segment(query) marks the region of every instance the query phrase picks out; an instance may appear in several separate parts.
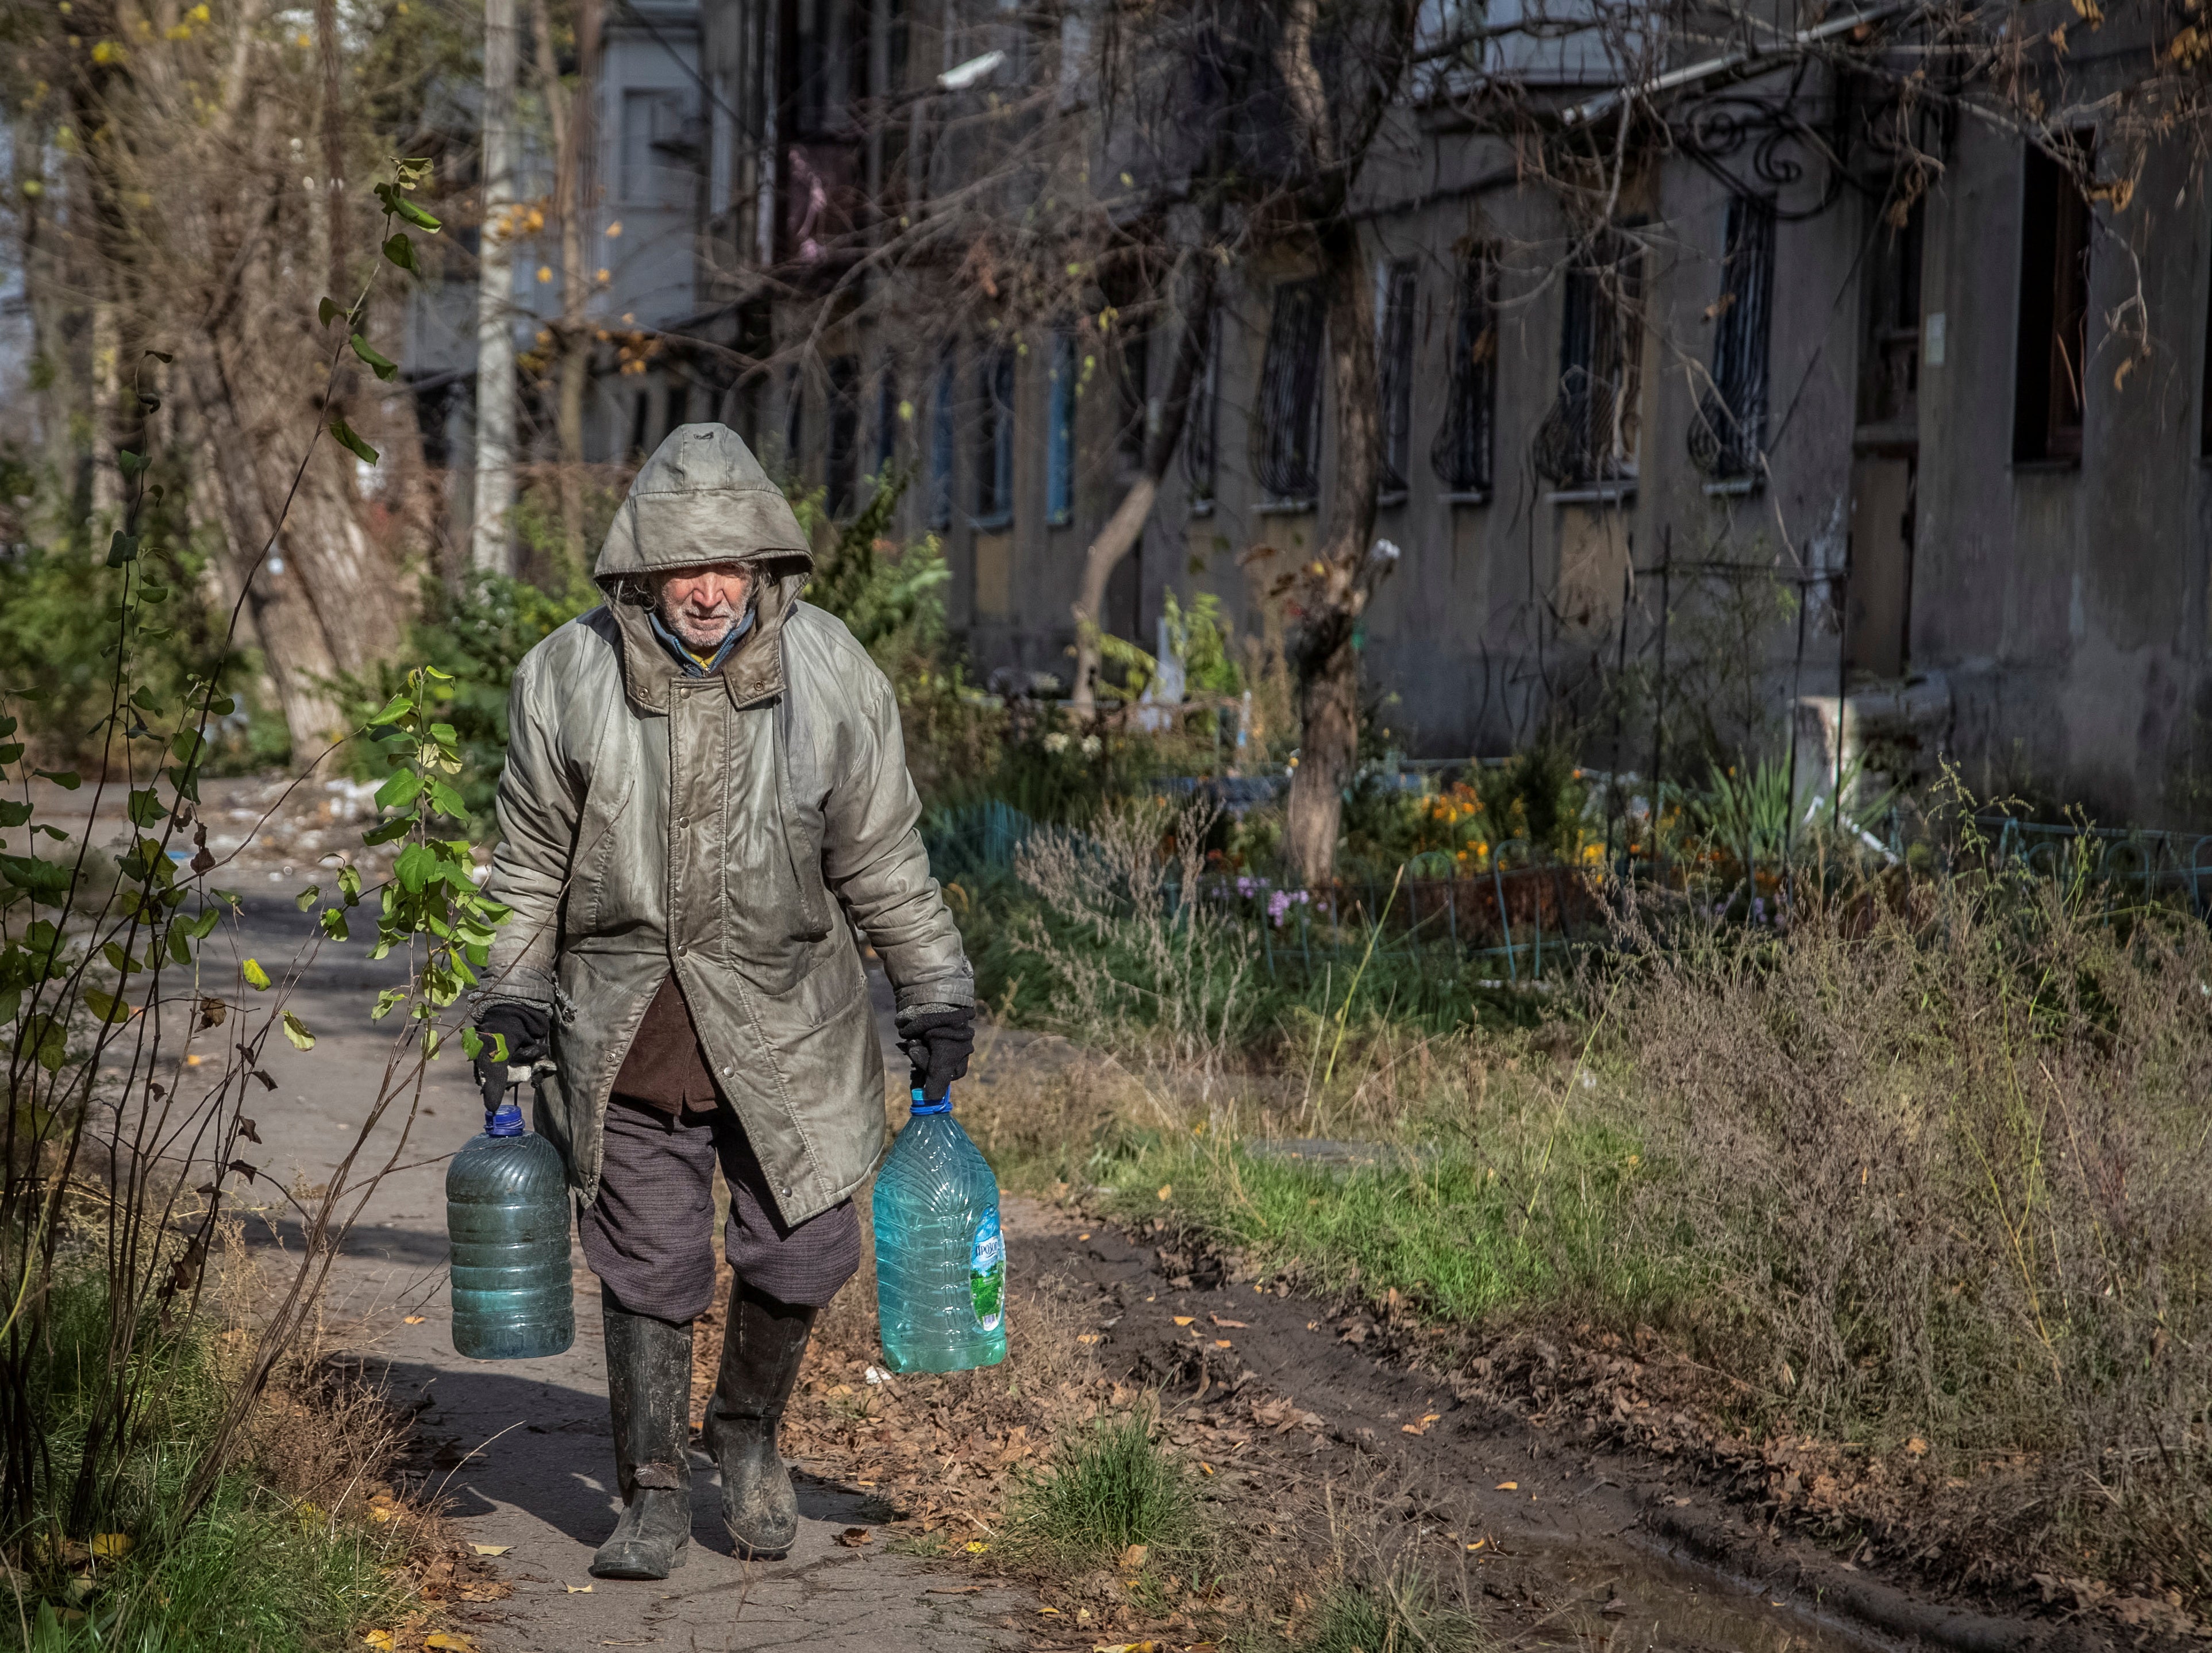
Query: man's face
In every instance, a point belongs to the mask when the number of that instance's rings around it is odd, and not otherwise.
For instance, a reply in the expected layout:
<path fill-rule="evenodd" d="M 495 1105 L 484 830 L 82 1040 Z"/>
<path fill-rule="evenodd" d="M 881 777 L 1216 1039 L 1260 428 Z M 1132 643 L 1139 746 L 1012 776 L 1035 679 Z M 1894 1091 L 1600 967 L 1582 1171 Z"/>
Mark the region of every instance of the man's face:
<path fill-rule="evenodd" d="M 698 652 L 717 649 L 744 612 L 751 591 L 753 570 L 748 564 L 726 561 L 654 575 L 653 604 L 661 622 L 688 647 Z"/>

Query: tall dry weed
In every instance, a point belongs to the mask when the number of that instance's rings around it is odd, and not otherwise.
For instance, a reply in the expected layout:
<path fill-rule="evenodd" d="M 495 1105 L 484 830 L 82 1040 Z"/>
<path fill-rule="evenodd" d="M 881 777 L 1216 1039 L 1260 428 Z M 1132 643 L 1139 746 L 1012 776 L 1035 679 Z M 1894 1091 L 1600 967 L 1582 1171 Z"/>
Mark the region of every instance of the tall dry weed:
<path fill-rule="evenodd" d="M 1632 926 L 1638 963 L 1616 999 L 1617 1055 L 1660 1174 L 1645 1179 L 1626 1216 L 1632 1248 L 1691 1260 L 1709 1285 L 1700 1332 L 1723 1367 L 1762 1389 L 1798 1427 L 1884 1446 L 1918 1437 L 1960 1472 L 2001 1465 L 2025 1475 L 2026 1487 L 1996 1518 L 2032 1541 L 2066 1537 L 2065 1558 L 2099 1549 L 2101 1571 L 2205 1589 L 2212 1571 L 2212 1150 L 2204 1099 L 2212 1079 L 2212 938 L 2200 923 L 2152 910 L 2112 916 L 2079 887 L 2030 878 L 1978 876 L 1915 885 L 1905 901 L 1854 896 L 1802 902 L 1786 935 L 1707 930 L 1685 939 Z"/>

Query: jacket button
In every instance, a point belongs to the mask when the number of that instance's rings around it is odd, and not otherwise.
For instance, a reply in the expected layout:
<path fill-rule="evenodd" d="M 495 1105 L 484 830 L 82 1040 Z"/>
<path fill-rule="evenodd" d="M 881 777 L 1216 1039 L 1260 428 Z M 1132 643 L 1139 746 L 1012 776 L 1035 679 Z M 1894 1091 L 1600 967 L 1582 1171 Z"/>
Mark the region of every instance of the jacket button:
<path fill-rule="evenodd" d="M 679 943 L 677 947 L 676 951 L 680 956 L 684 955 L 688 950 L 688 944 Z"/>
<path fill-rule="evenodd" d="M 732 1066 L 725 1065 L 720 1069 L 721 1074 L 726 1077 L 731 1076 L 733 1071 Z"/>
<path fill-rule="evenodd" d="M 782 1194 L 787 1196 L 791 1194 L 793 1190 L 787 1185 L 781 1185 L 779 1191 Z"/>

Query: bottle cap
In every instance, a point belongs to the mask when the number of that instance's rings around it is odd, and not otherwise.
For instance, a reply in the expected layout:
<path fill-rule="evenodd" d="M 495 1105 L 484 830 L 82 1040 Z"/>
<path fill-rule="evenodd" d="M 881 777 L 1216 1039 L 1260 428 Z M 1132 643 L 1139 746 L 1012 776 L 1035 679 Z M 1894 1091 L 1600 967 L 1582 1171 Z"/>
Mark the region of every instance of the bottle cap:
<path fill-rule="evenodd" d="M 485 1134 L 496 1138 L 516 1137 L 526 1133 L 526 1128 L 518 1099 L 511 1093 L 501 1102 L 497 1109 L 486 1114 Z"/>
<path fill-rule="evenodd" d="M 947 1113 L 951 1110 L 951 1099 L 949 1085 L 945 1095 L 934 1102 L 926 1100 L 922 1088 L 916 1086 L 912 1089 L 910 1095 L 911 1103 L 910 1111 L 913 1115 L 933 1115 Z"/>

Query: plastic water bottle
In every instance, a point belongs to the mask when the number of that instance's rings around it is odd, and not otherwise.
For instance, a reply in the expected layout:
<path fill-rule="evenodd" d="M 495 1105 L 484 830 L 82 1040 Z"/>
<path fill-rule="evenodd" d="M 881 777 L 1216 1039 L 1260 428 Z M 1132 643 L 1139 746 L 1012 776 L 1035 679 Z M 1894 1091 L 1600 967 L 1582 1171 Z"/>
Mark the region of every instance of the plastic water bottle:
<path fill-rule="evenodd" d="M 980 1152 L 951 1115 L 951 1094 L 933 1103 L 915 1088 L 910 1118 L 878 1175 L 872 1201 L 881 1336 L 888 1364 L 895 1371 L 947 1371 L 996 1364 L 1006 1358 L 1005 1252 L 995 1178 Z"/>
<path fill-rule="evenodd" d="M 552 1144 L 526 1130 L 512 1090 L 495 1109 L 487 1113 L 485 1133 L 471 1139 L 450 1162 L 447 1182 L 454 1349 L 463 1356 L 483 1359 L 539 1358 L 564 1352 L 574 1340 L 574 1316 L 570 1261 L 569 1202 L 561 1157 Z"/>

